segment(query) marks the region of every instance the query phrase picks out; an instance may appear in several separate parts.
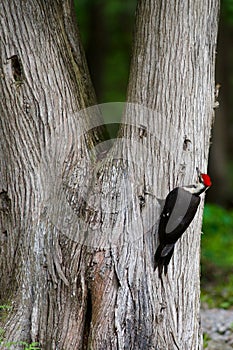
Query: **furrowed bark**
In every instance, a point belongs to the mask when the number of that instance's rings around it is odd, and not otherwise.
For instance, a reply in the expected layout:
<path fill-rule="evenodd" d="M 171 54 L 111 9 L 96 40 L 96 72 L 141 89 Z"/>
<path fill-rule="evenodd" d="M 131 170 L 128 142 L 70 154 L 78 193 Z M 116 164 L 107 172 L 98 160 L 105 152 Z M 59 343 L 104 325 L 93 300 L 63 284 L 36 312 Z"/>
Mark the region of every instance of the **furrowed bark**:
<path fill-rule="evenodd" d="M 72 18 L 70 1 L 19 1 L 13 0 L 0 3 L 1 23 L 0 88 L 2 99 L 1 107 L 0 202 L 1 228 L 0 264 L 1 278 L 0 297 L 3 302 L 11 303 L 12 311 L 1 325 L 6 331 L 6 339 L 17 341 L 38 341 L 43 349 L 201 349 L 199 317 L 199 250 L 201 219 L 201 209 L 192 226 L 176 246 L 174 257 L 169 266 L 168 276 L 161 282 L 153 268 L 153 260 L 157 238 L 156 234 L 160 208 L 157 198 L 164 198 L 173 187 L 194 181 L 196 165 L 206 171 L 214 101 L 214 71 L 218 8 L 218 1 L 211 0 L 188 2 L 139 1 L 136 16 L 135 38 L 128 91 L 128 103 L 125 107 L 121 130 L 118 138 L 106 156 L 98 107 L 80 111 L 96 102 L 82 51 Z"/>
<path fill-rule="evenodd" d="M 73 17 L 74 12 L 69 1 L 1 1 L 0 7 L 1 19 L 1 80 L 0 84 L 1 98 L 1 153 L 0 157 L 1 171 L 0 187 L 1 197 L 1 254 L 0 263 L 1 283 L 0 294 L 2 303 L 9 302 L 13 309 L 7 319 L 1 321 L 5 331 L 4 337 L 10 341 L 38 341 L 43 349 L 67 349 L 82 348 L 84 326 L 88 311 L 88 288 L 86 278 L 86 267 L 90 258 L 85 248 L 69 238 L 58 229 L 49 215 L 56 191 L 63 188 L 75 165 L 83 174 L 81 182 L 90 171 L 91 163 L 88 151 L 96 141 L 96 130 L 90 135 L 86 134 L 85 121 L 80 119 L 77 111 L 95 103 L 95 98 Z"/>
<path fill-rule="evenodd" d="M 148 107 L 154 110 L 154 115 L 146 123 L 150 133 L 154 133 L 164 144 L 159 150 L 152 149 L 151 152 L 159 153 L 158 157 L 163 160 L 161 166 L 157 167 L 156 157 L 152 160 L 152 164 L 145 169 L 146 174 L 154 173 L 156 190 L 164 198 L 171 189 L 177 186 L 192 183 L 195 179 L 197 165 L 204 173 L 207 169 L 210 136 L 213 119 L 215 81 L 214 77 L 219 4 L 218 1 L 171 2 L 139 1 L 138 4 L 134 46 L 128 92 L 128 100 Z M 201 337 L 199 307 L 200 297 L 200 275 L 199 268 L 200 240 L 202 213 L 201 209 L 190 228 L 176 245 L 174 257 L 169 266 L 168 277 L 163 279 L 163 283 L 159 285 L 153 300 L 156 307 L 153 326 L 158 349 L 201 349 Z M 153 276 L 147 276 L 149 280 L 153 281 Z M 160 312 L 157 310 L 160 304 Z"/>

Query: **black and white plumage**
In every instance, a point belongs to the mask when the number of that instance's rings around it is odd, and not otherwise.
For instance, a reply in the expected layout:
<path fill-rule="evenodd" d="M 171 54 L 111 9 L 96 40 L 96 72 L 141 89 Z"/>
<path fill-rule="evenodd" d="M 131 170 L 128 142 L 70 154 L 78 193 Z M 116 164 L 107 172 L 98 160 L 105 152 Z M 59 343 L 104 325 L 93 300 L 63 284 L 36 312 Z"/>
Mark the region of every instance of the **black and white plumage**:
<path fill-rule="evenodd" d="M 161 278 L 163 270 L 166 275 L 167 273 L 168 266 L 174 251 L 174 246 L 177 241 L 187 229 L 196 214 L 200 201 L 200 194 L 202 193 L 211 186 L 211 182 L 210 177 L 206 174 L 201 174 L 198 169 L 198 183 L 194 185 L 179 187 L 176 188 L 171 191 L 166 198 L 164 207 L 161 214 L 158 231 L 159 239 L 159 245 L 155 254 L 155 270 L 158 266 L 159 276 Z"/>

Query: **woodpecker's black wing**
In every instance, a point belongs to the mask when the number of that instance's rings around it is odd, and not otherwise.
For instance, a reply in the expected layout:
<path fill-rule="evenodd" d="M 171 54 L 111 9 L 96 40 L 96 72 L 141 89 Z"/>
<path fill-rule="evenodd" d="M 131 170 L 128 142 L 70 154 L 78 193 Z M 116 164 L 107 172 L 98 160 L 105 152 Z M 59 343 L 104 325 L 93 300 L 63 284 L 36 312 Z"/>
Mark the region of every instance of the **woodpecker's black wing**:
<path fill-rule="evenodd" d="M 163 208 L 162 212 L 160 216 L 159 229 L 158 228 L 159 237 L 160 241 L 163 241 L 168 220 L 169 220 L 171 213 L 173 210 L 174 206 L 175 206 L 178 193 L 178 188 L 174 188 L 167 196 Z"/>
<path fill-rule="evenodd" d="M 200 197 L 191 193 L 183 188 L 174 188 L 168 195 L 162 212 L 160 218 L 159 229 L 158 229 L 160 241 L 167 244 L 176 242 L 186 230 L 192 221 L 195 215 L 200 202 Z"/>
<path fill-rule="evenodd" d="M 200 202 L 200 197 L 191 193 L 183 188 L 176 188 L 168 194 L 166 199 L 164 207 L 160 217 L 159 229 L 158 230 L 160 243 L 155 255 L 155 268 L 159 265 L 159 272 L 160 278 L 162 273 L 163 267 L 166 274 L 168 264 L 172 256 L 174 249 L 174 245 L 176 242 L 186 230 L 190 224 L 193 219 L 195 215 Z"/>

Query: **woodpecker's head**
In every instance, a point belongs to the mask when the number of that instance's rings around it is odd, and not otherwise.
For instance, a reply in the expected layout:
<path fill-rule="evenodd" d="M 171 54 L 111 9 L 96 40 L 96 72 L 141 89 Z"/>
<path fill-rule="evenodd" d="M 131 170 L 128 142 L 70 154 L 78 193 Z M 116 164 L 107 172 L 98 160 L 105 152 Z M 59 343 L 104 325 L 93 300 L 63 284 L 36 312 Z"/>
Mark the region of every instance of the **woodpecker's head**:
<path fill-rule="evenodd" d="M 204 192 L 212 185 L 211 180 L 209 176 L 209 175 L 201 173 L 199 169 L 197 168 L 196 167 L 198 177 L 197 182 L 196 184 L 188 186 L 185 186 L 184 189 L 185 189 L 191 193 L 195 195 L 199 195 Z"/>
<path fill-rule="evenodd" d="M 197 192 L 195 193 L 200 194 L 208 189 L 212 184 L 211 180 L 208 174 L 204 174 L 200 172 L 199 168 L 196 168 L 198 177 L 198 181 L 196 186 Z"/>
<path fill-rule="evenodd" d="M 198 175 L 199 182 L 203 184 L 206 188 L 206 189 L 210 187 L 212 184 L 211 180 L 208 174 L 204 174 L 200 173 L 199 177 Z"/>

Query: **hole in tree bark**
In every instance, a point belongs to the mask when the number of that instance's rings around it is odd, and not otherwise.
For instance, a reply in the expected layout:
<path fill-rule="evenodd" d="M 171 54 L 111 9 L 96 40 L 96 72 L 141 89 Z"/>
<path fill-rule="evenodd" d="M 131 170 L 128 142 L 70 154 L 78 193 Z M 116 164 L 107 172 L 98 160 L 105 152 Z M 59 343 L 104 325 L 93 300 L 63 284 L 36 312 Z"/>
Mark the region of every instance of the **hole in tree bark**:
<path fill-rule="evenodd" d="M 11 60 L 11 66 L 13 78 L 14 78 L 15 82 L 19 83 L 23 81 L 23 70 L 22 63 L 18 55 L 14 55 L 10 57 L 9 60 Z"/>
<path fill-rule="evenodd" d="M 11 201 L 6 191 L 2 190 L 4 191 L 0 192 L 0 211 L 7 213 L 10 211 L 11 207 Z"/>
<path fill-rule="evenodd" d="M 190 139 L 189 140 L 185 134 L 185 136 L 183 144 L 183 149 L 184 151 L 189 150 L 190 146 L 191 142 L 192 143 Z"/>
<path fill-rule="evenodd" d="M 83 350 L 89 349 L 88 348 L 88 342 L 91 325 L 92 315 L 92 303 L 91 292 L 88 288 L 87 295 L 86 313 L 85 318 L 84 330 L 83 341 Z"/>

